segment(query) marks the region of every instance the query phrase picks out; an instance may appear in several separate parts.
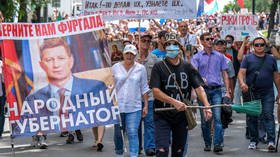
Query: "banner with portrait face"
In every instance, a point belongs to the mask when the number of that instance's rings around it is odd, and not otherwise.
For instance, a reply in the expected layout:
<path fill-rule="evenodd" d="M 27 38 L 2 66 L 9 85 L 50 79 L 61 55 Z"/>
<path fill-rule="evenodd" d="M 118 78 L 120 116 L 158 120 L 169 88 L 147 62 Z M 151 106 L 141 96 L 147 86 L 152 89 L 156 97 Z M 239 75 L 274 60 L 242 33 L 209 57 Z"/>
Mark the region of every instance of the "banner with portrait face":
<path fill-rule="evenodd" d="M 111 65 L 111 58 L 105 34 L 103 30 L 104 25 L 99 15 L 92 15 L 85 17 L 81 17 L 74 19 L 49 23 L 34 24 L 24 23 L 12 24 L 6 23 L 2 23 L 0 37 L 2 39 L 1 46 L 4 69 L 4 77 L 7 96 L 7 102 L 9 106 L 9 117 L 12 136 L 31 136 L 40 133 L 47 134 L 53 132 L 58 132 L 74 130 L 118 123 L 119 111 L 116 102 L 116 95 L 113 78 L 110 67 Z M 52 34 L 46 35 L 42 35 L 42 33 L 52 32 Z M 60 32 L 62 25 L 64 28 L 64 33 Z"/>

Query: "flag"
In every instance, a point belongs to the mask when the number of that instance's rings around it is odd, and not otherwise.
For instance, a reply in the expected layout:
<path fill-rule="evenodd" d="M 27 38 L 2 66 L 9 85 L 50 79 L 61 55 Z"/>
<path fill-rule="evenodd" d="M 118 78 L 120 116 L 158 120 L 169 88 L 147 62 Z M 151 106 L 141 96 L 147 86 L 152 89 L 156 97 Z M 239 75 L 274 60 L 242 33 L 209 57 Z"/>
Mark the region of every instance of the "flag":
<path fill-rule="evenodd" d="M 204 13 L 208 15 L 211 15 L 217 12 L 219 9 L 217 0 L 205 0 L 204 5 Z"/>
<path fill-rule="evenodd" d="M 244 8 L 244 0 L 237 0 L 237 4 L 242 8 Z"/>
<path fill-rule="evenodd" d="M 23 71 L 20 64 L 17 53 L 16 52 L 15 41 L 11 40 L 3 40 L 2 45 L 3 66 L 4 78 L 7 100 L 8 105 L 9 103 L 9 108 L 17 108 L 18 114 L 17 116 L 15 112 L 10 112 L 10 120 L 15 120 L 20 118 L 18 113 L 21 111 L 22 105 L 25 98 L 28 94 L 29 92 L 26 83 Z M 16 41 L 19 42 L 21 41 Z"/>
<path fill-rule="evenodd" d="M 199 4 L 197 13 L 197 17 L 199 17 L 203 15 L 204 11 L 204 0 L 199 0 Z"/>
<path fill-rule="evenodd" d="M 33 77 L 33 71 L 31 59 L 30 49 L 29 45 L 29 41 L 27 40 L 23 40 L 22 43 L 23 65 L 24 69 L 25 79 L 27 85 L 27 89 L 28 95 L 32 90 L 33 92 L 34 87 L 33 82 L 34 78 Z"/>

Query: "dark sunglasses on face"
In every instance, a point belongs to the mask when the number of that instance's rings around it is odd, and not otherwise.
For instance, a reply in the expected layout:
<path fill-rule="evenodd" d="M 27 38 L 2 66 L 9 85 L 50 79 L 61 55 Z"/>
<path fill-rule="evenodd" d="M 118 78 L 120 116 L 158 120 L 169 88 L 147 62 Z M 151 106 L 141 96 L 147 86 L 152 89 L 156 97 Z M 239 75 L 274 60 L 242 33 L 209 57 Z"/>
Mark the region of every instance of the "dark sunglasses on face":
<path fill-rule="evenodd" d="M 184 25 L 182 26 L 178 26 L 182 28 L 187 28 L 189 26 Z"/>
<path fill-rule="evenodd" d="M 205 41 L 213 41 L 215 39 L 213 38 L 205 38 Z"/>
<path fill-rule="evenodd" d="M 150 40 L 141 39 L 141 42 L 146 43 L 150 43 L 152 41 Z"/>
<path fill-rule="evenodd" d="M 173 45 L 177 46 L 179 44 L 177 43 L 167 43 L 164 45 L 168 46 Z"/>
<path fill-rule="evenodd" d="M 232 41 L 228 40 L 227 39 L 226 43 L 230 44 L 234 43 Z"/>
<path fill-rule="evenodd" d="M 255 42 L 254 47 L 264 47 L 265 45 L 265 43 L 256 43 Z"/>
<path fill-rule="evenodd" d="M 218 43 L 215 45 L 220 46 L 225 46 L 227 44 L 223 43 L 219 42 L 221 43 Z"/>

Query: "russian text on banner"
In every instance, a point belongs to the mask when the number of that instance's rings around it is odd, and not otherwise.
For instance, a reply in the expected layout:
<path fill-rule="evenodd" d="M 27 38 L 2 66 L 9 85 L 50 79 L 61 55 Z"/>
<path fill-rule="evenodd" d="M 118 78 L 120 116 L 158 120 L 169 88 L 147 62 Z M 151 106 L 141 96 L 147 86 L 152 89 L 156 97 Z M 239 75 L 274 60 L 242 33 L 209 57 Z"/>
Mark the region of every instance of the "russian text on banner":
<path fill-rule="evenodd" d="M 104 20 L 108 21 L 124 19 L 145 19 L 164 18 L 168 19 L 168 18 L 172 19 L 191 18 L 195 18 L 197 13 L 196 0 L 113 0 L 115 1 L 109 0 L 82 0 L 82 11 L 84 15 L 97 14 L 102 14 Z"/>
<path fill-rule="evenodd" d="M 224 37 L 229 34 L 234 36 L 236 42 L 237 41 L 243 41 L 244 37 L 249 36 L 250 36 L 250 39 L 253 39 L 258 36 L 257 27 L 258 21 L 258 17 L 255 15 L 222 15 L 221 18 L 221 23 L 222 27 L 221 36 L 222 38 L 226 38 Z"/>
<path fill-rule="evenodd" d="M 41 132 L 45 134 L 53 132 L 59 132 L 63 130 L 74 130 L 104 125 L 114 124 L 119 122 L 118 116 L 119 112 L 116 102 L 116 95 L 113 78 L 110 67 L 111 64 L 109 50 L 105 34 L 103 30 L 104 26 L 99 14 L 51 23 L 31 24 L 26 23 L 13 24 L 3 23 L 1 33 L 3 41 L 2 43 L 4 70 L 5 84 L 7 95 L 7 102 L 9 106 L 10 123 L 12 136 L 31 136 Z M 61 24 L 66 25 L 64 33 L 58 29 Z M 45 32 L 52 32 L 53 34 L 46 35 Z M 44 31 L 36 32 L 39 28 Z M 22 31 L 14 34 L 13 31 Z M 53 26 L 53 28 L 48 28 L 48 26 Z"/>

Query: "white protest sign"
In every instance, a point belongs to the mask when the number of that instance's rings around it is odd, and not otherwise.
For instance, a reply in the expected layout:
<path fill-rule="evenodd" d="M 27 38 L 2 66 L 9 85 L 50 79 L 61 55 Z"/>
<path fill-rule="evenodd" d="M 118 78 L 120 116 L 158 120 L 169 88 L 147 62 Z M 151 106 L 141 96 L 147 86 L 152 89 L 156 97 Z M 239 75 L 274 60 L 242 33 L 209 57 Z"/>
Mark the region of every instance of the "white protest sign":
<path fill-rule="evenodd" d="M 197 13 L 196 0 L 113 0 L 115 1 L 109 0 L 82 0 L 82 10 L 85 16 L 86 15 L 94 14 L 98 13 L 103 15 L 103 20 L 108 21 L 126 19 L 143 19 L 164 18 L 170 18 L 174 19 L 187 18 L 195 18 Z"/>
<path fill-rule="evenodd" d="M 236 42 L 237 41 L 243 41 L 244 37 L 249 36 L 250 36 L 250 39 L 252 39 L 258 36 L 257 27 L 258 21 L 258 17 L 254 15 L 222 15 L 221 18 L 221 23 L 222 27 L 221 36 L 222 38 L 226 38 L 224 37 L 229 34 L 234 36 Z"/>

